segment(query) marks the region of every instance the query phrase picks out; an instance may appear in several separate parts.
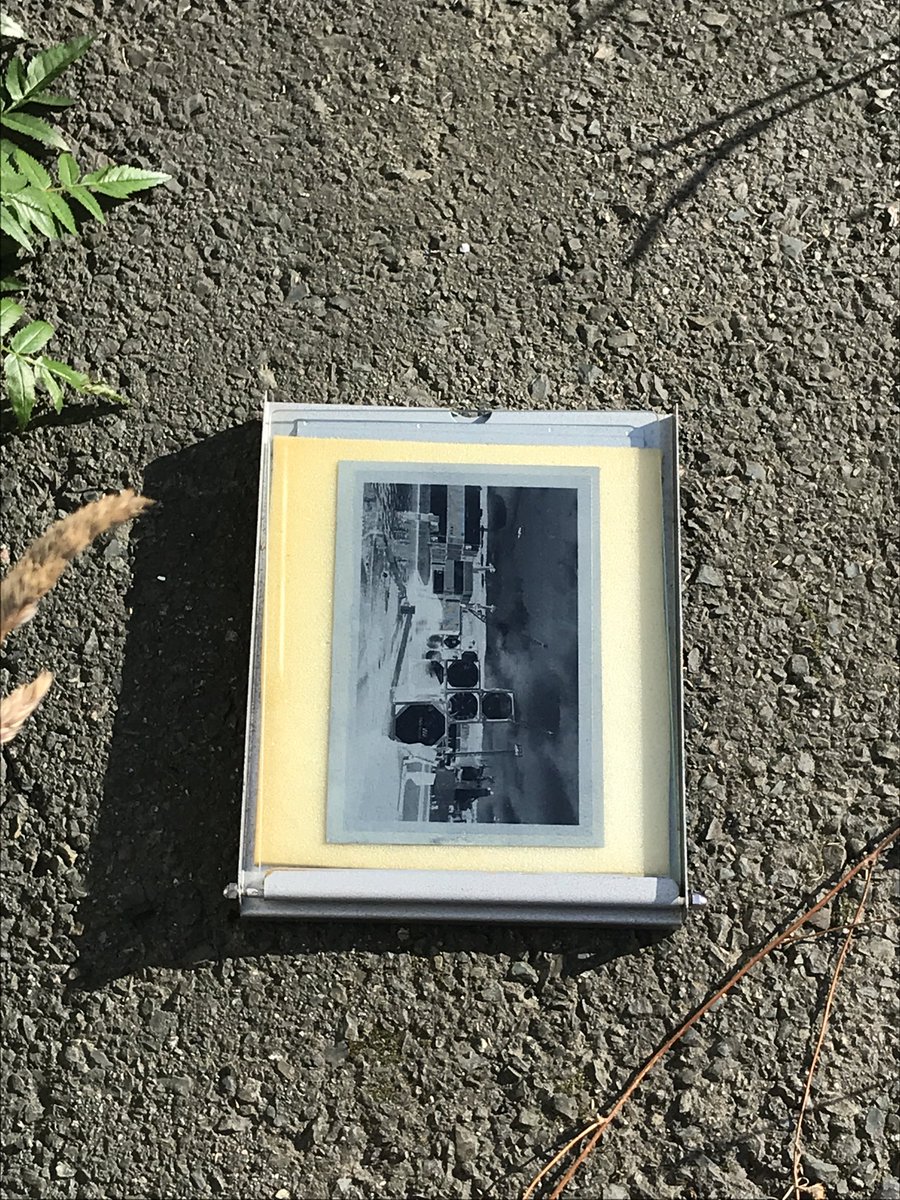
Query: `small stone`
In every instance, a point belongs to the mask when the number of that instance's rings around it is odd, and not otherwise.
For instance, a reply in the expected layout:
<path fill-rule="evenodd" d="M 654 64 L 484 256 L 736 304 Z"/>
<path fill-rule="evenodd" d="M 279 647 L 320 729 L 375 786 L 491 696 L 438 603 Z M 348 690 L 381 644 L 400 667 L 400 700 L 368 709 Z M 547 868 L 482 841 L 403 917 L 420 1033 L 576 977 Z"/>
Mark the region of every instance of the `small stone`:
<path fill-rule="evenodd" d="M 359 1041 L 360 1035 L 357 1019 L 351 1013 L 346 1013 L 339 1019 L 337 1030 L 337 1043 L 351 1043 Z"/>
<path fill-rule="evenodd" d="M 625 16 L 627 21 L 632 24 L 641 25 L 646 25 L 652 22 L 650 15 L 646 10 L 638 9 L 632 9 Z"/>
<path fill-rule="evenodd" d="M 606 345 L 611 349 L 629 349 L 637 344 L 637 337 L 632 331 L 619 331 L 608 336 L 606 340 Z"/>
<path fill-rule="evenodd" d="M 329 1047 L 324 1052 L 324 1057 L 329 1064 L 334 1066 L 339 1064 L 347 1059 L 349 1054 L 349 1049 L 346 1043 L 339 1043 Z"/>
<path fill-rule="evenodd" d="M 803 1156 L 803 1164 L 813 1179 L 826 1183 L 830 1180 L 835 1180 L 841 1173 L 839 1167 L 807 1152 Z"/>
<path fill-rule="evenodd" d="M 510 977 L 515 980 L 534 984 L 538 982 L 538 974 L 531 965 L 523 961 L 516 961 L 511 965 L 510 972 Z"/>
<path fill-rule="evenodd" d="M 466 1126 L 458 1125 L 454 1132 L 454 1143 L 457 1159 L 461 1162 L 470 1162 L 476 1158 L 479 1150 L 479 1142 L 474 1133 Z"/>
<path fill-rule="evenodd" d="M 519 1083 L 523 1078 L 523 1074 L 510 1064 L 505 1064 L 501 1069 L 498 1075 L 498 1082 L 503 1085 L 514 1085 Z"/>
<path fill-rule="evenodd" d="M 806 247 L 805 243 L 799 239 L 790 235 L 782 234 L 780 239 L 781 249 L 785 258 L 792 260 L 799 259 Z"/>
<path fill-rule="evenodd" d="M 578 1114 L 579 1109 L 576 1100 L 571 1096 L 563 1094 L 558 1094 L 553 1096 L 549 1102 L 550 1109 L 555 1113 L 573 1122 Z"/>
<path fill-rule="evenodd" d="M 75 1177 L 76 1173 L 76 1169 L 70 1164 L 60 1159 L 54 1166 L 54 1173 L 58 1179 L 70 1179 Z"/>
<path fill-rule="evenodd" d="M 745 466 L 744 477 L 749 480 L 762 483 L 766 482 L 767 474 L 765 467 L 761 464 L 756 462 L 747 462 Z"/>
<path fill-rule="evenodd" d="M 550 390 L 549 380 L 543 375 L 537 375 L 531 382 L 529 386 L 529 393 L 532 399 L 539 401 L 546 400 Z"/>
<path fill-rule="evenodd" d="M 708 26 L 715 28 L 720 28 L 726 25 L 729 20 L 728 14 L 713 10 L 705 10 L 701 15 L 701 21 Z"/>
<path fill-rule="evenodd" d="M 471 248 L 470 243 L 464 242 L 460 244 L 458 249 L 460 254 L 465 255 L 469 254 L 471 252 Z"/>
<path fill-rule="evenodd" d="M 867 1112 L 865 1124 L 865 1133 L 874 1140 L 879 1141 L 883 1138 L 885 1126 L 886 1114 L 881 1108 L 873 1105 Z"/>
<path fill-rule="evenodd" d="M 810 776 L 814 774 L 815 770 L 815 761 L 813 757 L 810 753 L 803 751 L 798 755 L 797 762 L 797 769 L 800 774 Z"/>
<path fill-rule="evenodd" d="M 237 1090 L 236 1094 L 236 1098 L 240 1103 L 249 1104 L 255 1104 L 259 1102 L 261 1098 L 261 1084 L 256 1079 L 250 1079 Z"/>
<path fill-rule="evenodd" d="M 249 1118 L 232 1114 L 226 1117 L 216 1126 L 216 1131 L 226 1133 L 239 1133 L 248 1131 L 251 1127 L 252 1122 Z"/>
<path fill-rule="evenodd" d="M 708 564 L 702 564 L 697 573 L 695 582 L 699 584 L 714 587 L 726 587 L 726 582 L 720 571 Z"/>
<path fill-rule="evenodd" d="M 859 1139 L 849 1132 L 836 1137 L 830 1147 L 830 1153 L 837 1163 L 844 1166 L 854 1166 L 859 1163 L 862 1147 Z"/>
<path fill-rule="evenodd" d="M 745 220 L 750 214 L 746 208 L 740 207 L 730 211 L 728 214 L 728 219 L 734 223 L 739 223 Z"/>
<path fill-rule="evenodd" d="M 881 961 L 887 962 L 891 962 L 895 959 L 897 952 L 896 946 L 890 939 L 878 937 L 874 937 L 867 940 L 865 944 L 865 948 L 869 955 Z"/>
<path fill-rule="evenodd" d="M 180 1076 L 162 1076 L 159 1080 L 159 1084 L 165 1091 L 184 1096 L 189 1095 L 193 1087 L 193 1081 L 190 1077 Z"/>
<path fill-rule="evenodd" d="M 810 665 L 806 656 L 798 653 L 792 655 L 788 661 L 786 668 L 789 678 L 796 680 L 801 680 L 810 673 Z"/>
<path fill-rule="evenodd" d="M 532 1109 L 525 1108 L 516 1116 L 515 1123 L 518 1128 L 527 1129 L 537 1127 L 541 1122 L 541 1117 L 539 1113 Z"/>

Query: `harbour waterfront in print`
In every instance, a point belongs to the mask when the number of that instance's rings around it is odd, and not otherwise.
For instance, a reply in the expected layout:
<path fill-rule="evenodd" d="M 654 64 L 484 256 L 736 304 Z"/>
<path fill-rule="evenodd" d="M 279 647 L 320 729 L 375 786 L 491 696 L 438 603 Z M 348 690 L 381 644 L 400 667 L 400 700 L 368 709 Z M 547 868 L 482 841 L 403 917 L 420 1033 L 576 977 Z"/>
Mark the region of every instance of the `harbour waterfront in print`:
<path fill-rule="evenodd" d="M 597 568 L 592 532 L 596 527 L 596 475 L 579 469 L 376 466 L 341 464 L 335 616 L 327 835 L 330 841 L 579 845 L 598 843 L 600 834 L 595 707 L 599 703 L 596 640 L 588 627 Z"/>

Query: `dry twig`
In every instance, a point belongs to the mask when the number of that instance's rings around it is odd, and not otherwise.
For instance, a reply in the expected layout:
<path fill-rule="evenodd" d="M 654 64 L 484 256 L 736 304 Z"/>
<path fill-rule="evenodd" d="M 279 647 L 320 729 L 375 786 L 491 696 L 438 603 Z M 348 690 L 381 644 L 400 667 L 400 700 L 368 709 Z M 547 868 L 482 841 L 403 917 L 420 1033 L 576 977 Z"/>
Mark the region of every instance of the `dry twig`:
<path fill-rule="evenodd" d="M 793 1145 L 792 1166 L 793 1191 L 795 1200 L 801 1200 L 803 1192 L 809 1192 L 809 1181 L 802 1176 L 800 1167 L 802 1128 L 803 1120 L 810 1098 L 813 1080 L 828 1027 L 837 985 L 852 941 L 859 925 L 869 897 L 874 866 L 873 861 L 868 864 L 862 895 L 846 931 L 846 935 L 837 958 L 824 1006 L 819 1034 L 814 1049 L 807 1076 L 802 1100 L 797 1120 Z"/>
<path fill-rule="evenodd" d="M 787 940 L 861 872 L 871 870 L 875 863 L 900 835 L 899 825 L 880 840 L 872 850 L 850 869 L 813 905 L 781 932 L 775 935 L 758 951 L 739 967 L 717 991 L 693 1012 L 652 1056 L 639 1069 L 606 1115 L 592 1122 L 555 1155 L 533 1178 L 523 1193 L 522 1200 L 531 1200 L 541 1184 L 582 1142 L 587 1141 L 551 1193 L 549 1200 L 558 1200 L 594 1149 L 605 1130 L 615 1119 L 647 1076 L 672 1047 L 680 1041 L 684 1034 L 739 982 L 751 969 Z"/>

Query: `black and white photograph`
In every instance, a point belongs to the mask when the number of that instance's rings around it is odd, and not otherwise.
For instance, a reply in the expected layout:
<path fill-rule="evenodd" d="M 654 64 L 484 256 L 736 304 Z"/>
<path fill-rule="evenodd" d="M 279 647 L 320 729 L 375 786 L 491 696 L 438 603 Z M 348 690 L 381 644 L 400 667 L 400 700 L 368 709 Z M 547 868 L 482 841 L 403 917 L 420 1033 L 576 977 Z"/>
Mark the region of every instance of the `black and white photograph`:
<path fill-rule="evenodd" d="M 598 604 L 598 472 L 580 468 L 342 463 L 339 468 L 327 833 L 329 842 L 579 846 L 602 844 Z"/>

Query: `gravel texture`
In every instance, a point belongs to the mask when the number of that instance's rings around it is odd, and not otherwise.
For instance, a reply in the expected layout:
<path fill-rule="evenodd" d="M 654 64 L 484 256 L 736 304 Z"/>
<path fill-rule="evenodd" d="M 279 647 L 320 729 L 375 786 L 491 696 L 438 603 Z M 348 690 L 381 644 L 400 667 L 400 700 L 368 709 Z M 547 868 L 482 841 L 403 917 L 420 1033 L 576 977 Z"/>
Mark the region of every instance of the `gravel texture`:
<path fill-rule="evenodd" d="M 78 151 L 170 170 L 174 182 L 48 255 L 32 273 L 33 309 L 62 327 L 55 349 L 102 372 L 135 399 L 128 411 L 71 412 L 7 440 L 1 540 L 14 558 L 46 523 L 100 491 L 136 484 L 164 503 L 155 513 L 88 552 L 7 650 L 4 686 L 50 667 L 59 681 L 31 726 L 4 755 L 3 948 L 5 1194 L 11 1197 L 197 1198 L 512 1197 L 548 1153 L 607 1102 L 668 1029 L 813 888 L 897 816 L 896 449 L 891 397 L 897 264 L 896 9 L 877 0 L 608 3 L 490 0 L 62 0 L 11 6 L 38 41 L 99 30 L 97 47 L 67 78 L 82 102 L 63 116 Z M 676 934 L 381 926 L 241 925 L 220 890 L 235 875 L 259 413 L 266 388 L 279 398 L 464 407 L 682 407 L 690 860 L 710 906 Z M 629 1106 L 571 1192 L 574 1199 L 782 1197 L 789 1182 L 789 1140 L 836 939 L 828 934 L 766 962 L 691 1034 Z M 807 1174 L 835 1197 L 898 1197 L 896 932 L 889 895 L 894 869 L 876 875 L 869 923 L 849 957 L 808 1118 Z"/>

